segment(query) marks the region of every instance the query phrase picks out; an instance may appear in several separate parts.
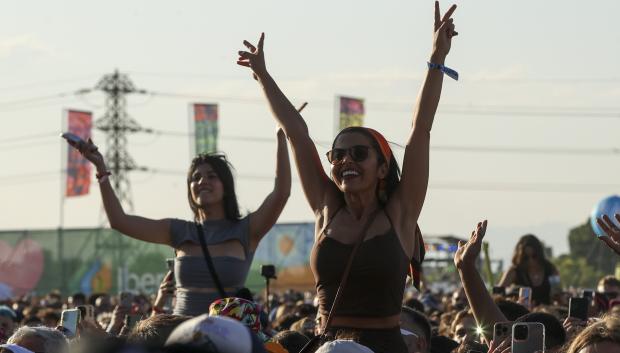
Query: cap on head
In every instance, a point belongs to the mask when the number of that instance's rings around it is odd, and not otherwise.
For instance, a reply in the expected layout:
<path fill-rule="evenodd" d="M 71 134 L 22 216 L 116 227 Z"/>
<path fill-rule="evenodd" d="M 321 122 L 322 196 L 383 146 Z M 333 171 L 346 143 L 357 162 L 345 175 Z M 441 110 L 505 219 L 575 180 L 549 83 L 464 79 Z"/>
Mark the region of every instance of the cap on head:
<path fill-rule="evenodd" d="M 234 353 L 245 352 L 252 353 L 265 352 L 263 345 L 259 338 L 240 322 L 227 317 L 213 316 L 209 317 L 206 313 L 202 315 L 186 321 L 179 325 L 169 336 L 165 344 L 167 346 L 178 344 L 183 344 L 207 348 L 212 351 L 223 353 Z"/>

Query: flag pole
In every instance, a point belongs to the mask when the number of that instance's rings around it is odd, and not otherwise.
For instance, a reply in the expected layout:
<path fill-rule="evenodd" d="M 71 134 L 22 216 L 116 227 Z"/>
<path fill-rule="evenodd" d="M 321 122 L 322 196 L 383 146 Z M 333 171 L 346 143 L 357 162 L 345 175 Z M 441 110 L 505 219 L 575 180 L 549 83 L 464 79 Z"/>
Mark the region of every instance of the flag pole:
<path fill-rule="evenodd" d="M 68 150 L 65 142 L 61 138 L 60 149 L 60 188 L 59 223 L 57 237 L 57 248 L 58 260 L 60 265 L 61 283 L 61 292 L 65 295 L 67 290 L 66 281 L 66 277 L 64 255 L 64 233 L 63 229 L 64 225 L 64 214 L 65 202 L 67 166 L 66 165 L 66 157 Z M 61 117 L 61 133 L 66 130 L 68 124 L 66 124 L 68 112 L 67 110 L 63 110 Z"/>

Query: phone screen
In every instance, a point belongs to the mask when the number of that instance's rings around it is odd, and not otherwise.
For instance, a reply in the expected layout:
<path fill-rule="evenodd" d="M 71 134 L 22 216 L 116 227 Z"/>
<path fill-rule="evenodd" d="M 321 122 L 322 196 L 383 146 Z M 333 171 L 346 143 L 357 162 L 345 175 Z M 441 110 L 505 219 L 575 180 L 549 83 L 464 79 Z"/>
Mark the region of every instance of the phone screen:
<path fill-rule="evenodd" d="M 571 317 L 577 318 L 584 321 L 587 320 L 588 314 L 588 310 L 589 298 L 583 298 L 571 297 L 569 303 L 569 312 L 568 316 Z"/>
<path fill-rule="evenodd" d="M 80 137 L 74 134 L 69 132 L 66 132 L 61 134 L 61 137 L 66 139 L 67 140 L 75 143 L 79 143 L 83 141 Z"/>
<path fill-rule="evenodd" d="M 68 332 L 70 336 L 75 336 L 77 333 L 77 325 L 79 321 L 80 317 L 80 309 L 70 309 L 68 310 L 64 310 L 61 315 L 61 326 L 65 328 Z"/>

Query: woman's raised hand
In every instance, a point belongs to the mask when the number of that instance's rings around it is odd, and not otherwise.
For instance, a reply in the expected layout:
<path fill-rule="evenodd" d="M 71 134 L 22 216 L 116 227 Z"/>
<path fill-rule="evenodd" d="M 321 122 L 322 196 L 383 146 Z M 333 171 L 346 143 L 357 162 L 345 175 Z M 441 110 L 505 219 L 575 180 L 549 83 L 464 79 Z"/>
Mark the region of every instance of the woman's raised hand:
<path fill-rule="evenodd" d="M 88 141 L 82 141 L 78 143 L 72 142 L 73 141 L 68 141 L 70 145 L 78 150 L 82 155 L 84 157 L 92 163 L 93 163 L 98 170 L 105 170 L 105 166 L 104 159 L 102 155 L 98 150 L 98 148 L 89 137 Z"/>
<path fill-rule="evenodd" d="M 619 255 L 620 255 L 620 228 L 611 220 L 609 216 L 603 214 L 603 217 L 597 219 L 597 223 L 601 229 L 607 234 L 598 238 L 607 244 L 607 245 Z M 615 218 L 620 222 L 620 214 L 615 214 Z"/>
<path fill-rule="evenodd" d="M 455 4 L 450 7 L 445 14 L 441 17 L 438 0 L 435 3 L 434 37 L 433 46 L 433 54 L 439 55 L 445 57 L 449 53 L 451 46 L 451 38 L 459 34 L 455 30 L 455 26 L 452 18 L 451 17 L 456 8 Z"/>
<path fill-rule="evenodd" d="M 262 76 L 267 73 L 265 62 L 263 47 L 265 35 L 264 33 L 261 33 L 259 40 L 256 46 L 255 46 L 246 40 L 243 41 L 243 44 L 247 47 L 249 51 L 238 51 L 239 57 L 237 60 L 237 64 L 241 66 L 245 66 L 251 68 L 253 72 L 253 77 L 258 80 Z"/>
<path fill-rule="evenodd" d="M 458 248 L 455 254 L 454 260 L 455 266 L 459 269 L 465 266 L 474 266 L 482 247 L 482 241 L 485 235 L 487 226 L 487 220 L 478 223 L 476 229 L 472 231 L 470 239 L 465 243 L 459 240 Z"/>

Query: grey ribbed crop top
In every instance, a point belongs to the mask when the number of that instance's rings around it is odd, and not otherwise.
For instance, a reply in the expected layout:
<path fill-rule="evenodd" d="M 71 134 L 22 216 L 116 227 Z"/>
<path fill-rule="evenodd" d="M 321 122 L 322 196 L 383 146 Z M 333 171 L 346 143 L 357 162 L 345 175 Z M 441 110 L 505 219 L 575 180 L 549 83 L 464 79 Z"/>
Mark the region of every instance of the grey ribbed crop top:
<path fill-rule="evenodd" d="M 239 289 L 244 286 L 254 254 L 249 247 L 249 215 L 236 222 L 226 220 L 204 221 L 203 227 L 207 245 L 213 245 L 232 240 L 238 240 L 243 247 L 245 254 L 244 260 L 235 257 L 225 256 L 216 256 L 212 257 L 213 262 L 216 272 L 223 287 Z M 188 290 L 184 288 L 216 288 L 206 264 L 204 257 L 200 256 L 184 256 L 175 258 L 174 273 L 177 289 L 174 314 L 196 316 L 208 312 L 209 305 L 220 296 L 217 292 L 209 293 Z M 195 223 L 177 219 L 172 219 L 170 231 L 173 248 L 177 248 L 185 242 L 200 244 L 198 232 Z M 235 293 L 226 293 L 233 296 Z"/>

